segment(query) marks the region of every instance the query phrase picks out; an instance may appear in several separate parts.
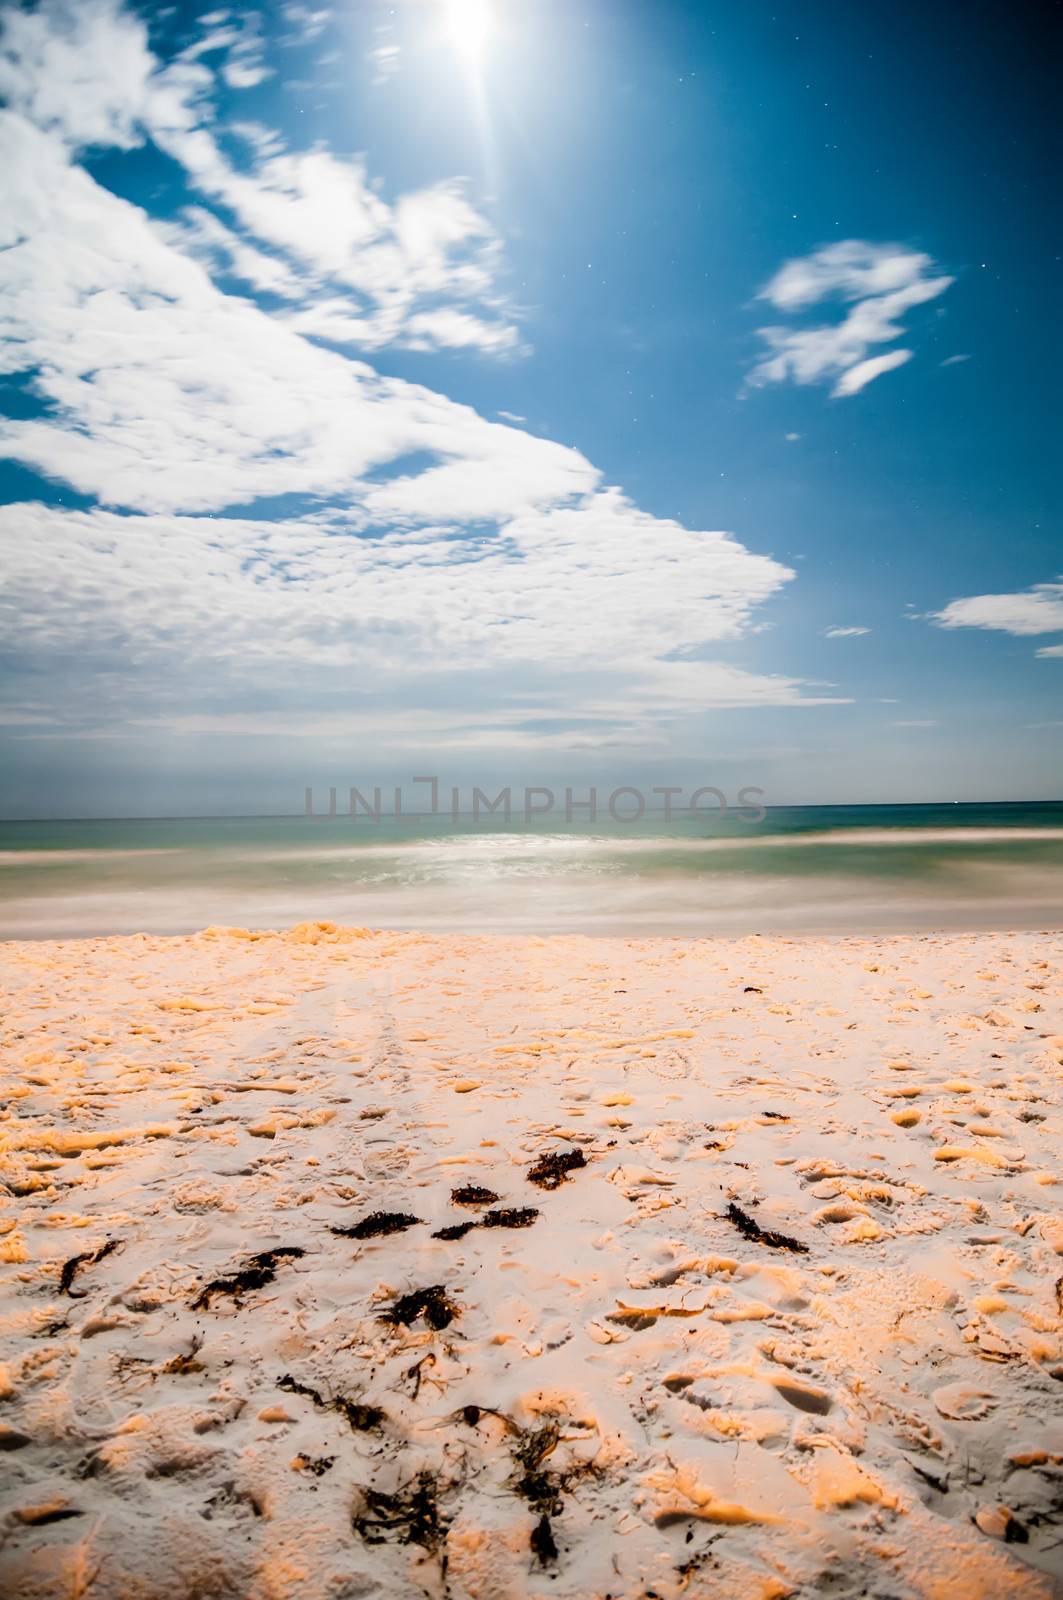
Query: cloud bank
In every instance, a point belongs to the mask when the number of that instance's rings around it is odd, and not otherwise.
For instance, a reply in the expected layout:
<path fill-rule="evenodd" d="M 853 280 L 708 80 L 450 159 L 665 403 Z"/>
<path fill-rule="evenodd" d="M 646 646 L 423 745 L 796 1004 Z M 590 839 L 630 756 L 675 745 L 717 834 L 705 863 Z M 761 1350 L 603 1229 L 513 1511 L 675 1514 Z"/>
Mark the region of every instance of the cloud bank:
<path fill-rule="evenodd" d="M 277 133 L 252 122 L 218 124 L 216 90 L 251 88 L 271 71 L 260 30 L 216 17 L 165 63 L 154 54 L 142 19 L 111 0 L 47 0 L 34 10 L 8 9 L 0 38 L 0 150 L 0 365 L 25 382 L 31 414 L 0 424 L 0 453 L 86 498 L 86 509 L 23 502 L 0 513 L 12 646 L 35 693 L 8 708 L 9 724 L 224 729 L 269 725 L 270 707 L 298 708 L 273 729 L 376 725 L 380 739 L 553 746 L 568 741 L 660 740 L 662 727 L 713 706 L 800 705 L 822 700 L 793 677 L 755 673 L 706 652 L 742 640 L 754 613 L 795 575 L 726 533 L 695 530 L 641 511 L 577 450 L 482 416 L 432 388 L 382 375 L 363 356 L 386 345 L 504 356 L 520 343 L 498 287 L 502 245 L 456 179 L 385 201 L 362 160 L 318 148 L 291 152 Z M 177 163 L 199 203 L 156 218 L 97 181 L 82 163 L 86 148 L 132 149 L 144 143 Z"/>

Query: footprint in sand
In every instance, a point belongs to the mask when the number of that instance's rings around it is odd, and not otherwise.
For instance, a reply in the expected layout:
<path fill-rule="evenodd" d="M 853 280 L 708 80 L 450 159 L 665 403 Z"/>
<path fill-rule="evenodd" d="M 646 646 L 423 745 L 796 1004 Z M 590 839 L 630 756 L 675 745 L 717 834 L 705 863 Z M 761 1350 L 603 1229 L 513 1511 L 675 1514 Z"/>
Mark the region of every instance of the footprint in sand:
<path fill-rule="evenodd" d="M 832 1398 L 827 1392 L 812 1385 L 795 1382 L 791 1380 L 771 1379 L 771 1383 L 781 1397 L 797 1409 L 810 1413 L 825 1415 L 829 1413 L 833 1404 Z"/>
<path fill-rule="evenodd" d="M 984 1419 L 996 1408 L 998 1401 L 992 1392 L 965 1383 L 954 1383 L 934 1389 L 931 1397 L 936 1408 L 941 1415 L 951 1420 L 968 1421 L 978 1421 Z"/>

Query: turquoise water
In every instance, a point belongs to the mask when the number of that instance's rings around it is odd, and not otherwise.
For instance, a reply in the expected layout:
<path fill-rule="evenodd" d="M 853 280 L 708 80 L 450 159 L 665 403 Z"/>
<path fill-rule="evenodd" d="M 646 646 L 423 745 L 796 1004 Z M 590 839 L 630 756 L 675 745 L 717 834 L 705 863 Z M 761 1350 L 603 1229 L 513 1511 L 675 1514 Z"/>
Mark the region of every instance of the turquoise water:
<path fill-rule="evenodd" d="M 1063 804 L 1043 803 L 771 808 L 761 822 L 698 815 L 647 815 L 637 823 L 572 823 L 545 817 L 518 826 L 495 819 L 314 819 L 303 817 L 0 822 L 0 936 L 27 937 L 124 932 L 179 932 L 214 923 L 276 927 L 319 918 L 361 925 L 469 930 L 597 930 L 658 933 L 830 930 L 861 931 L 908 927 L 1045 927 L 1063 924 Z"/>

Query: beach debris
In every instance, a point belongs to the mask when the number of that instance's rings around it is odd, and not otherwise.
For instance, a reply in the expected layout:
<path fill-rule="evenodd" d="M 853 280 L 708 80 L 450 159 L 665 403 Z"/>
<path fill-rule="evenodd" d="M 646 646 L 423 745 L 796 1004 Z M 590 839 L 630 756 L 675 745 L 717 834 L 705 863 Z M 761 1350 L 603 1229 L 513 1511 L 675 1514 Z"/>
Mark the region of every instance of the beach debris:
<path fill-rule="evenodd" d="M 351 1399 L 342 1395 L 327 1397 L 311 1386 L 296 1379 L 289 1374 L 285 1374 L 276 1380 L 278 1387 L 290 1393 L 306 1397 L 318 1408 L 337 1412 L 344 1417 L 354 1432 L 366 1432 L 378 1427 L 387 1420 L 386 1413 L 380 1407 Z"/>
<path fill-rule="evenodd" d="M 516 1421 L 503 1412 L 493 1407 L 476 1404 L 467 1404 L 454 1414 L 454 1420 L 460 1419 L 468 1426 L 476 1428 L 483 1416 L 492 1416 L 502 1423 L 507 1432 L 519 1438 L 523 1437 L 524 1431 Z"/>
<path fill-rule="evenodd" d="M 334 1465 L 335 1456 L 310 1457 L 300 1452 L 292 1459 L 291 1466 L 293 1470 L 308 1472 L 316 1477 L 320 1477 Z"/>
<path fill-rule="evenodd" d="M 528 1207 L 522 1208 L 501 1207 L 494 1210 L 485 1211 L 480 1218 L 449 1225 L 433 1233 L 431 1237 L 443 1240 L 457 1240 L 463 1238 L 476 1227 L 495 1228 L 521 1228 L 531 1226 L 540 1214 L 537 1209 Z"/>
<path fill-rule="evenodd" d="M 756 986 L 748 985 L 743 988 L 743 993 L 750 993 L 759 994 L 763 993 L 762 988 Z"/>
<path fill-rule="evenodd" d="M 481 1217 L 478 1225 L 482 1227 L 523 1228 L 532 1225 L 540 1214 L 537 1208 L 530 1207 L 518 1208 L 507 1208 L 503 1207 L 485 1212 Z"/>
<path fill-rule="evenodd" d="M 471 1206 L 495 1204 L 501 1197 L 489 1188 L 471 1184 L 455 1187 L 451 1192 L 452 1202 L 459 1205 Z"/>
<path fill-rule="evenodd" d="M 556 1447 L 561 1433 L 555 1422 L 549 1422 L 534 1431 L 522 1432 L 513 1452 L 520 1473 L 513 1485 L 514 1491 L 527 1502 L 533 1513 L 539 1512 L 539 1521 L 530 1535 L 530 1547 L 543 1566 L 558 1556 L 549 1517 L 559 1515 L 563 1506 L 560 1476 L 544 1469 L 542 1464 Z"/>
<path fill-rule="evenodd" d="M 754 1218 L 744 1211 L 734 1202 L 729 1202 L 726 1213 L 727 1218 L 745 1238 L 778 1249 L 784 1249 L 801 1253 L 808 1253 L 808 1246 L 795 1238 L 773 1230 L 761 1228 Z"/>
<path fill-rule="evenodd" d="M 351 1518 L 354 1530 L 370 1545 L 393 1541 L 404 1544 L 416 1544 L 430 1554 L 436 1554 L 446 1535 L 446 1523 L 439 1512 L 435 1480 L 428 1471 L 420 1471 L 414 1479 L 394 1493 L 388 1493 L 368 1486 L 361 1489 L 362 1509 Z"/>
<path fill-rule="evenodd" d="M 454 1318 L 460 1314 L 460 1308 L 448 1296 L 444 1285 L 434 1285 L 400 1296 L 388 1310 L 381 1314 L 381 1320 L 394 1325 L 409 1326 L 421 1317 L 430 1329 L 439 1331 L 448 1326 Z"/>
<path fill-rule="evenodd" d="M 216 1294 L 225 1294 L 237 1299 L 243 1294 L 265 1286 L 275 1278 L 278 1263 L 285 1259 L 302 1258 L 306 1253 L 302 1247 L 293 1246 L 287 1247 L 282 1246 L 254 1254 L 234 1274 L 212 1280 L 204 1286 L 192 1302 L 192 1309 L 204 1309 L 209 1307 L 212 1296 Z"/>
<path fill-rule="evenodd" d="M 330 1232 L 337 1236 L 361 1240 L 393 1234 L 420 1223 L 422 1219 L 407 1213 L 376 1211 L 368 1215 L 352 1226 L 348 1227 L 330 1227 Z"/>
<path fill-rule="evenodd" d="M 430 1350 L 406 1370 L 405 1377 L 413 1379 L 412 1398 L 417 1399 L 423 1378 L 422 1367 L 436 1365 L 436 1357 Z"/>
<path fill-rule="evenodd" d="M 579 1461 L 564 1470 L 552 1471 L 543 1465 L 562 1439 L 559 1420 L 550 1420 L 534 1430 L 525 1430 L 499 1412 L 494 1412 L 517 1437 L 513 1450 L 517 1471 L 511 1485 L 515 1493 L 523 1499 L 539 1520 L 531 1531 L 528 1545 L 542 1567 L 558 1560 L 558 1551 L 551 1520 L 561 1514 L 564 1504 L 563 1496 L 576 1480 L 596 1470 L 590 1461 Z"/>
<path fill-rule="evenodd" d="M 97 1264 L 119 1248 L 122 1241 L 116 1238 L 106 1241 L 94 1250 L 73 1256 L 63 1264 L 59 1279 L 59 1291 L 73 1298 L 82 1298 L 87 1291 L 75 1290 L 72 1286 L 77 1275 L 83 1268 Z"/>
<path fill-rule="evenodd" d="M 949 1486 L 947 1478 L 933 1473 L 910 1458 L 906 1458 L 913 1472 L 939 1494 L 949 1494 Z"/>
<path fill-rule="evenodd" d="M 526 1175 L 527 1179 L 545 1190 L 555 1190 L 566 1181 L 569 1172 L 587 1165 L 583 1150 L 577 1149 L 549 1152 L 541 1155 L 529 1169 Z"/>
<path fill-rule="evenodd" d="M 530 1548 L 539 1561 L 541 1566 L 545 1566 L 557 1560 L 558 1551 L 548 1516 L 544 1512 L 530 1534 Z"/>
<path fill-rule="evenodd" d="M 161 1370 L 164 1374 L 181 1375 L 204 1371 L 204 1364 L 197 1359 L 198 1353 L 203 1343 L 203 1336 L 198 1334 L 192 1337 L 189 1351 L 179 1353 L 165 1362 Z"/>

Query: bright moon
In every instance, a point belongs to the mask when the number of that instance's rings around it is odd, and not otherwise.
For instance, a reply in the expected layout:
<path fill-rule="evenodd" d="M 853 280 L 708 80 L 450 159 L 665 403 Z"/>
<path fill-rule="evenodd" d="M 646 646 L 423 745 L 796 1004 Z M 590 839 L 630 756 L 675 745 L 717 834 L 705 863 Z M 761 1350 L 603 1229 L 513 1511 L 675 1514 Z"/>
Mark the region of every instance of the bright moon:
<path fill-rule="evenodd" d="M 471 61 L 475 62 L 481 57 L 490 31 L 491 21 L 489 0 L 446 0 L 450 33 L 457 49 Z"/>

